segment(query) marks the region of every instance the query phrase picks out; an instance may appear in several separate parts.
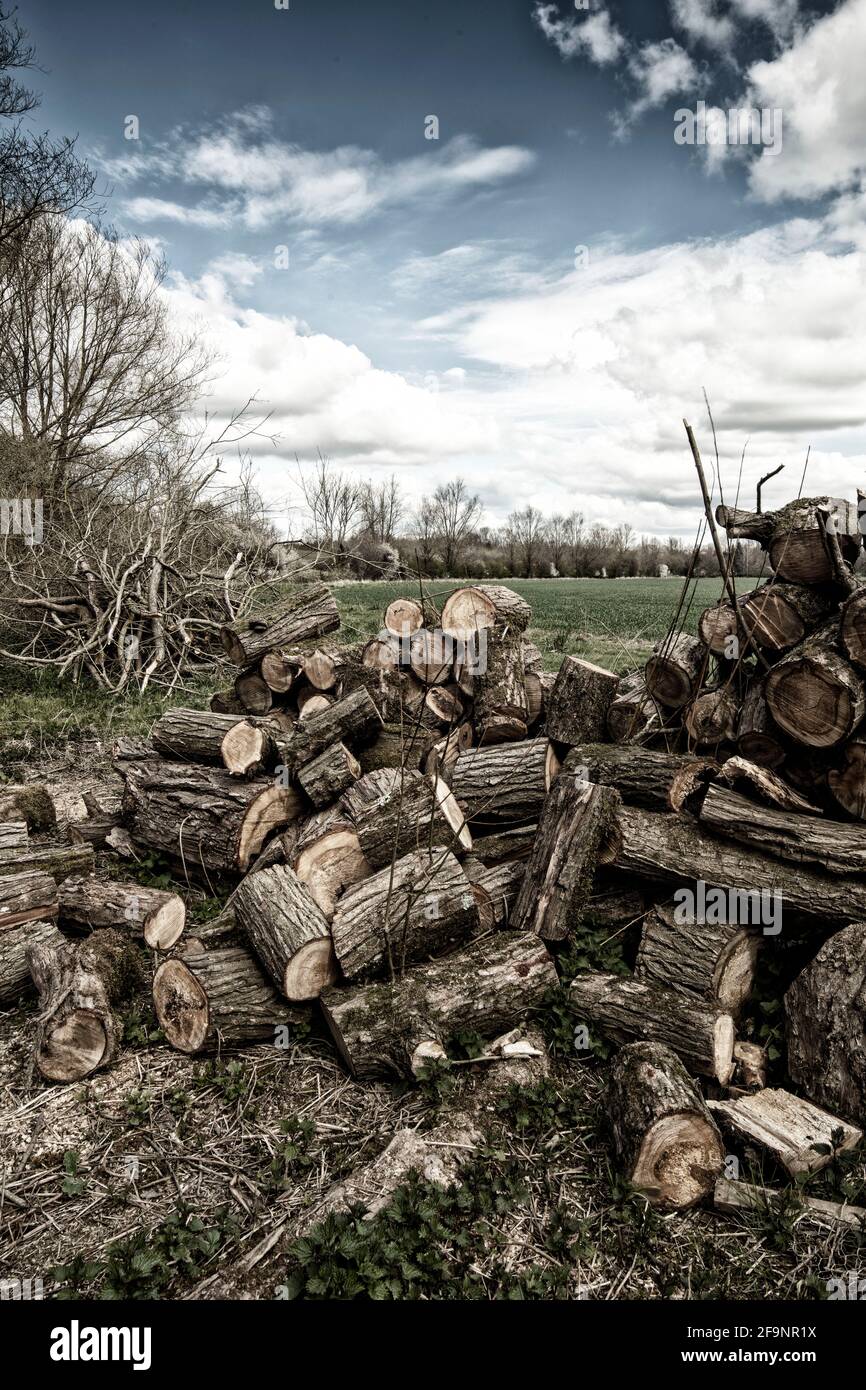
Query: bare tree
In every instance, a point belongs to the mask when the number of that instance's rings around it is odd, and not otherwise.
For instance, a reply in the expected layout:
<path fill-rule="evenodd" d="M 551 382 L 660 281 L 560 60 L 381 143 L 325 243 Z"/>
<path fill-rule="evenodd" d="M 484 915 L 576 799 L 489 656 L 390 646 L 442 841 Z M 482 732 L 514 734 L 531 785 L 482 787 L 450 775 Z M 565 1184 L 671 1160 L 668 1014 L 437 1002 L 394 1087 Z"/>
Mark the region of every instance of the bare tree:
<path fill-rule="evenodd" d="M 32 226 L 18 254 L 7 258 L 7 291 L 0 302 L 0 430 L 16 438 L 45 445 L 51 458 L 47 495 L 59 496 L 67 484 L 85 476 L 89 482 L 113 477 L 121 459 L 127 467 L 131 458 L 150 456 L 164 432 L 172 428 L 200 391 L 211 363 L 193 336 L 179 336 L 170 325 L 167 306 L 160 290 L 166 266 L 144 242 L 125 243 L 89 224 L 72 224 L 44 217 Z"/>
<path fill-rule="evenodd" d="M 563 572 L 569 541 L 567 526 L 567 519 L 561 514 L 554 514 L 547 523 L 545 529 L 545 536 L 550 552 L 550 558 L 554 568 L 559 575 Z"/>
<path fill-rule="evenodd" d="M 75 153 L 75 141 L 68 139 L 53 140 L 48 134 L 32 134 L 21 119 L 40 105 L 38 95 L 20 82 L 15 74 L 36 67 L 35 51 L 11 9 L 0 5 L 0 118 L 4 122 L 0 132 L 0 247 L 3 251 L 25 239 L 32 221 L 46 214 L 68 213 L 86 204 L 93 194 L 96 176 Z"/>
<path fill-rule="evenodd" d="M 359 506 L 362 528 L 370 539 L 377 542 L 386 542 L 393 539 L 404 512 L 403 498 L 396 478 L 393 474 L 388 481 L 375 486 L 369 482 L 362 483 L 359 492 Z"/>
<path fill-rule="evenodd" d="M 520 511 L 513 512 L 509 518 L 509 526 L 513 533 L 521 558 L 522 569 L 525 577 L 531 577 L 536 566 L 544 531 L 544 515 L 530 504 Z"/>
<path fill-rule="evenodd" d="M 582 513 L 573 511 L 565 518 L 564 527 L 564 535 L 570 558 L 570 565 L 571 573 L 575 575 L 579 574 L 579 553 L 583 535 L 584 517 Z"/>
<path fill-rule="evenodd" d="M 361 488 L 354 479 L 334 468 L 320 453 L 312 472 L 305 472 L 298 461 L 299 483 L 308 515 L 308 540 L 320 550 L 327 550 L 336 556 L 345 552 L 349 536 L 359 516 L 361 507 Z"/>
<path fill-rule="evenodd" d="M 456 575 L 464 544 L 479 520 L 481 512 L 481 505 L 478 496 L 470 493 L 461 477 L 439 486 L 432 497 L 432 511 L 435 529 L 441 543 L 446 572 L 450 576 Z"/>

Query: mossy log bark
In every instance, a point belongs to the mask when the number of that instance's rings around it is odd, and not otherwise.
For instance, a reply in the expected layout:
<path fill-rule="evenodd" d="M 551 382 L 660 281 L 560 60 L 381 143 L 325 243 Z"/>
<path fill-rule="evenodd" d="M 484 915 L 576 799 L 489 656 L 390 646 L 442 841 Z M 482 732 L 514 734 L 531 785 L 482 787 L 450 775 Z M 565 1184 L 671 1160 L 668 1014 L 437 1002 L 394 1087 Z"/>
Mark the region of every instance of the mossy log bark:
<path fill-rule="evenodd" d="M 159 1023 L 172 1047 L 188 1054 L 275 1040 L 276 1030 L 308 1019 L 310 1010 L 290 1006 L 278 995 L 252 955 L 244 947 L 220 947 L 207 951 L 197 947 L 173 956 L 158 967 L 153 982 L 154 1007 Z"/>

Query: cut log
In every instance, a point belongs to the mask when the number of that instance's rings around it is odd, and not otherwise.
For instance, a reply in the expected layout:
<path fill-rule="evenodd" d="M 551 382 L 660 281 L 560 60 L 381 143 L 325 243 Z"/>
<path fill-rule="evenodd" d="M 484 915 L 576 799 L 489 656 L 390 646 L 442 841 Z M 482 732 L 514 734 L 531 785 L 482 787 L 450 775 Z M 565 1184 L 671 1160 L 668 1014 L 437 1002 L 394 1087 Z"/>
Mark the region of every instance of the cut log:
<path fill-rule="evenodd" d="M 20 853 L 27 853 L 29 849 L 29 833 L 25 820 L 15 821 L 0 822 L 0 859 L 7 860 L 17 858 Z"/>
<path fill-rule="evenodd" d="M 58 884 L 71 874 L 93 872 L 95 861 L 93 847 L 89 843 L 62 844 L 31 844 L 24 850 L 18 850 L 8 856 L 0 857 L 0 878 L 32 871 L 40 871 L 49 874 Z"/>
<path fill-rule="evenodd" d="M 384 628 L 391 634 L 398 638 L 410 636 L 423 627 L 432 627 L 436 625 L 437 617 L 432 604 L 411 598 L 397 598 L 387 605 L 384 615 Z"/>
<path fill-rule="evenodd" d="M 351 747 L 355 740 L 371 737 L 382 725 L 381 717 L 368 691 L 361 688 L 308 718 L 286 739 L 278 744 L 278 752 L 282 765 L 292 773 L 336 743 L 341 742 Z"/>
<path fill-rule="evenodd" d="M 278 650 L 267 652 L 262 656 L 260 664 L 260 675 L 274 694 L 285 695 L 291 690 L 303 662 L 300 653 L 293 655 Z"/>
<path fill-rule="evenodd" d="M 151 731 L 151 740 L 154 747 L 161 755 L 184 762 L 200 761 L 218 764 L 223 761 L 223 743 L 226 736 L 237 724 L 242 722 L 242 716 L 217 713 L 179 707 L 174 707 L 167 710 L 156 722 Z"/>
<path fill-rule="evenodd" d="M 709 1109 L 722 1128 L 742 1143 L 755 1143 L 765 1150 L 793 1176 L 820 1171 L 832 1161 L 836 1154 L 856 1147 L 862 1139 L 862 1131 L 850 1125 L 803 1099 L 781 1089 L 765 1089 L 732 1101 L 709 1101 Z"/>
<path fill-rule="evenodd" d="M 305 1020 L 306 1011 L 291 1007 L 277 994 L 250 953 L 243 947 L 224 947 L 206 951 L 198 947 L 171 957 L 157 968 L 153 983 L 153 1000 L 157 1019 L 170 1045 L 181 1052 L 193 1054 L 226 1046 L 237 1046 L 274 1040 L 276 1029 Z"/>
<path fill-rule="evenodd" d="M 44 871 L 30 870 L 0 878 L 0 932 L 35 920 L 56 918 L 58 914 L 58 887 L 53 877 Z"/>
<path fill-rule="evenodd" d="M 489 728 L 497 728 L 501 719 L 520 722 L 525 730 L 528 719 L 528 709 L 521 641 L 516 638 L 509 641 L 496 639 L 487 644 L 485 668 L 476 678 L 474 719 L 479 738 L 483 740 Z"/>
<path fill-rule="evenodd" d="M 613 673 L 572 656 L 566 656 L 561 665 L 548 703 L 545 720 L 545 730 L 549 738 L 568 745 L 602 741 L 605 734 L 607 712 L 619 686 L 619 678 Z"/>
<path fill-rule="evenodd" d="M 660 1043 L 635 1042 L 623 1047 L 611 1065 L 606 1109 L 612 1133 L 616 1157 L 631 1185 L 645 1195 L 652 1206 L 680 1211 L 695 1205 L 707 1195 L 722 1169 L 726 1155 L 719 1131 L 703 1098 L 674 1051 Z"/>
<path fill-rule="evenodd" d="M 453 688 L 438 686 L 433 686 L 427 690 L 424 703 L 432 718 L 439 724 L 449 729 L 457 726 L 463 716 L 463 702 Z"/>
<path fill-rule="evenodd" d="M 409 647 L 409 663 L 413 674 L 424 686 L 446 684 L 451 680 L 454 658 L 454 641 L 440 631 L 430 631 L 426 629 L 420 629 L 411 636 Z"/>
<path fill-rule="evenodd" d="M 150 762 L 131 762 L 118 765 L 125 778 L 124 815 L 134 842 L 172 858 L 195 872 L 244 873 L 270 836 L 304 814 L 304 800 L 295 789 L 264 779 L 241 781 L 222 769 L 157 760 Z"/>
<path fill-rule="evenodd" d="M 254 775 L 273 765 L 276 760 L 276 750 L 274 740 L 277 730 L 282 734 L 279 724 L 273 722 L 274 736 L 260 723 L 247 719 L 238 720 L 226 733 L 221 744 L 221 761 L 231 775 L 247 777 Z"/>
<path fill-rule="evenodd" d="M 35 1040 L 35 1062 L 42 1075 L 50 1080 L 67 1082 L 79 1080 L 112 1063 L 119 1049 L 123 1026 L 114 1010 L 132 991 L 141 976 L 136 945 L 121 933 L 109 929 L 96 932 L 80 943 L 35 944 L 27 950 L 31 973 L 40 995 Z"/>
<path fill-rule="evenodd" d="M 438 731 L 419 721 L 414 712 L 407 712 L 403 723 L 385 723 L 371 743 L 365 745 L 359 752 L 359 761 L 362 773 L 366 773 L 381 768 L 404 768 L 419 770 L 429 757 L 433 749 L 438 746 Z M 452 730 L 452 740 L 456 742 L 455 732 Z"/>
<path fill-rule="evenodd" d="M 832 606 L 828 594 L 799 585 L 773 580 L 742 598 L 741 613 L 745 628 L 761 648 L 772 654 L 782 653 L 796 646 L 825 619 Z"/>
<path fill-rule="evenodd" d="M 288 859 L 292 868 L 328 921 L 332 920 L 338 900 L 343 891 L 371 875 L 372 870 L 363 853 L 354 827 L 338 806 L 320 813 L 304 822 Z"/>
<path fill-rule="evenodd" d="M 151 949 L 167 951 L 177 942 L 185 929 L 186 909 L 183 899 L 176 894 L 146 887 L 136 882 L 101 881 L 95 877 L 76 876 L 67 878 L 61 886 L 59 895 L 60 919 L 66 925 L 90 931 L 111 926 L 143 938 Z"/>
<path fill-rule="evenodd" d="M 834 570 L 824 543 L 818 514 L 831 513 L 843 560 L 853 564 L 857 558 L 861 543 L 856 504 L 837 498 L 800 498 L 775 512 L 752 513 L 720 506 L 715 515 L 731 539 L 755 539 L 768 553 L 770 563 L 778 578 L 802 584 L 820 584 L 834 580 Z"/>
<path fill-rule="evenodd" d="M 741 708 L 737 731 L 737 747 L 740 754 L 749 761 L 771 769 L 779 768 L 785 759 L 785 751 L 780 734 L 771 717 L 764 694 L 762 682 L 752 681 L 748 688 Z"/>
<path fill-rule="evenodd" d="M 303 765 L 298 771 L 298 782 L 316 809 L 323 809 L 339 798 L 361 775 L 361 767 L 358 761 L 341 742 L 337 742 Z"/>
<path fill-rule="evenodd" d="M 342 804 L 357 832 L 362 852 L 375 871 L 413 850 L 446 847 L 459 854 L 472 849 L 472 838 L 459 806 L 447 785 L 440 779 L 431 779 L 408 769 L 384 769 L 364 775 L 343 797 Z"/>
<path fill-rule="evenodd" d="M 726 760 L 715 779 L 717 783 L 737 790 L 745 788 L 760 800 L 779 809 L 821 815 L 820 809 L 798 793 L 770 769 L 755 764 L 742 757 L 736 756 Z"/>
<path fill-rule="evenodd" d="M 714 657 L 728 657 L 737 652 L 737 647 L 733 644 L 739 641 L 739 625 L 733 604 L 729 601 L 722 601 L 702 611 L 698 624 L 698 634 L 701 641 Z"/>
<path fill-rule="evenodd" d="M 452 780 L 455 766 L 460 756 L 472 748 L 474 735 L 472 725 L 467 721 L 449 730 L 448 734 L 433 745 L 427 754 L 422 765 L 425 772 L 430 776 L 439 775 L 450 784 Z"/>
<path fill-rule="evenodd" d="M 373 638 L 364 646 L 362 654 L 362 664 L 373 671 L 396 672 L 400 664 L 400 657 L 401 649 L 399 639 Z"/>
<path fill-rule="evenodd" d="M 763 1215 L 789 1207 L 790 1193 L 741 1181 L 732 1181 L 719 1176 L 714 1189 L 714 1208 L 725 1214 L 737 1215 L 743 1212 L 757 1212 Z M 812 1197 L 799 1192 L 798 1199 L 802 1215 L 825 1227 L 847 1226 L 862 1232 L 866 1223 L 866 1209 Z"/>
<path fill-rule="evenodd" d="M 714 923 L 697 920 L 696 915 L 664 903 L 648 913 L 644 919 L 641 942 L 635 968 L 635 978 L 649 984 L 669 989 L 687 998 L 704 1000 L 716 1003 L 734 1016 L 738 1015 L 752 992 L 758 949 L 757 934 L 736 924 Z"/>
<path fill-rule="evenodd" d="M 486 866 L 511 861 L 525 861 L 529 858 L 537 829 L 537 823 L 475 837 L 473 843 L 472 852 L 475 859 Z"/>
<path fill-rule="evenodd" d="M 479 725 L 479 734 L 478 747 L 489 747 L 505 743 L 510 743 L 527 739 L 528 729 L 526 723 L 510 716 L 491 714 L 485 718 L 483 725 Z"/>
<path fill-rule="evenodd" d="M 676 1052 L 690 1072 L 711 1077 L 721 1085 L 726 1085 L 733 1071 L 734 1020 L 721 1008 L 705 1002 L 688 1000 L 682 995 L 632 979 L 610 974 L 589 972 L 580 975 L 573 981 L 569 991 L 570 1000 L 577 1014 L 597 1026 L 604 1037 L 620 1043 L 636 1039 L 663 1044 Z"/>
<path fill-rule="evenodd" d="M 273 693 L 256 668 L 242 672 L 236 677 L 234 687 L 235 696 L 243 711 L 249 714 L 261 716 L 269 712 L 273 703 Z"/>
<path fill-rule="evenodd" d="M 537 671 L 528 670 L 524 667 L 524 679 L 526 703 L 526 719 L 527 727 L 530 728 L 539 722 L 543 715 L 545 706 L 545 686 L 543 674 Z M 552 682 L 548 689 L 550 690 L 554 687 Z"/>
<path fill-rule="evenodd" d="M 661 730 L 663 724 L 662 711 L 648 691 L 643 673 L 633 673 L 618 682 L 615 695 L 607 709 L 606 728 L 609 737 L 616 742 L 631 742 L 646 738 Z"/>
<path fill-rule="evenodd" d="M 513 913 L 526 872 L 526 863 L 521 861 L 506 861 L 488 866 L 468 855 L 461 865 L 471 884 L 479 912 L 481 927 L 485 930 L 503 929 L 511 925 Z"/>
<path fill-rule="evenodd" d="M 670 709 L 680 709 L 691 701 L 698 692 L 707 662 L 707 650 L 701 641 L 683 633 L 673 639 L 668 638 L 657 645 L 645 668 L 646 685 L 650 695 L 660 704 Z"/>
<path fill-rule="evenodd" d="M 508 932 L 486 938 L 448 956 L 416 968 L 399 982 L 374 984 L 325 992 L 320 1003 L 338 1050 L 349 1070 L 359 1079 L 395 1074 L 406 1077 L 417 1075 L 434 1059 L 446 1057 L 449 1040 L 466 1032 L 492 1038 L 513 1027 L 540 1005 L 547 992 L 559 984 L 555 966 L 543 943 L 528 933 Z"/>
<path fill-rule="evenodd" d="M 588 743 L 572 748 L 564 763 L 564 769 L 595 784 L 615 788 L 627 804 L 668 811 L 679 811 L 699 800 L 710 780 L 718 772 L 718 765 L 711 759 L 691 755 L 675 754 L 628 745 L 613 745 L 601 743 Z"/>
<path fill-rule="evenodd" d="M 237 888 L 233 901 L 235 914 L 255 953 L 282 994 L 290 1001 L 301 1001 L 315 998 L 338 977 L 329 924 L 308 890 L 290 867 L 277 865 L 246 877 Z"/>
<path fill-rule="evenodd" d="M 494 584 L 481 584 L 455 590 L 445 602 L 442 610 L 441 627 L 445 633 L 465 641 L 479 631 L 494 629 L 498 635 L 523 633 L 531 622 L 532 610 L 527 601 L 507 587 Z"/>
<path fill-rule="evenodd" d="M 829 770 L 827 774 L 827 787 L 837 803 L 852 816 L 861 821 L 866 820 L 866 742 L 858 739 L 849 741 L 844 748 L 840 766 Z"/>
<path fill-rule="evenodd" d="M 298 695 L 298 716 L 300 721 L 304 722 L 327 711 L 333 703 L 333 699 L 329 695 L 315 691 L 310 687 Z"/>
<path fill-rule="evenodd" d="M 529 931 L 549 941 L 562 941 L 580 924 L 584 908 L 592 890 L 593 877 L 604 844 L 611 830 L 620 798 L 612 788 L 595 786 L 563 770 L 558 777 L 545 801 L 513 919 L 514 929 Z"/>
<path fill-rule="evenodd" d="M 537 821 L 547 795 L 559 772 L 559 760 L 549 739 L 537 738 L 526 742 L 470 750 L 457 758 L 451 777 L 451 788 L 469 824 L 481 832 L 486 829 Z"/>
<path fill-rule="evenodd" d="M 839 619 L 833 619 L 776 664 L 765 679 L 765 695 L 770 712 L 779 728 L 799 743 L 818 748 L 834 747 L 850 737 L 866 709 L 866 690 L 862 679 L 836 649 L 839 629 Z"/>
<path fill-rule="evenodd" d="M 762 1090 L 766 1085 L 768 1066 L 768 1055 L 766 1049 L 758 1045 L 738 1040 L 734 1048 L 735 1073 L 729 1091 L 735 1086 L 745 1091 Z"/>
<path fill-rule="evenodd" d="M 790 985 L 785 995 L 788 1073 L 793 1081 L 815 1102 L 860 1126 L 866 1121 L 866 922 L 857 922 L 827 939 L 815 958 Z M 861 905 L 850 905 L 850 914 L 864 913 Z"/>
<path fill-rule="evenodd" d="M 221 630 L 223 646 L 230 659 L 239 665 L 250 665 L 272 649 L 288 647 L 307 639 L 321 636 L 339 627 L 340 619 L 336 603 L 325 584 L 315 583 L 298 587 L 290 594 L 257 609 L 246 618 L 224 626 Z"/>
<path fill-rule="evenodd" d="M 700 821 L 716 833 L 796 864 L 814 864 L 835 875 L 865 875 L 866 871 L 866 827 L 825 819 L 819 815 L 805 815 L 760 805 L 725 787 L 716 786 L 709 789 L 700 812 Z"/>
<path fill-rule="evenodd" d="M 735 692 L 729 684 L 712 690 L 705 689 L 689 706 L 685 716 L 685 726 L 691 740 L 698 746 L 706 747 L 734 741 L 737 733 L 740 705 Z"/>
<path fill-rule="evenodd" d="M 239 698 L 234 688 L 233 689 L 217 692 L 212 695 L 209 704 L 210 709 L 215 713 L 245 715 L 246 707 Z"/>
<path fill-rule="evenodd" d="M 757 926 L 769 914 L 772 921 L 763 923 L 771 935 L 779 933 L 778 917 L 790 911 L 816 921 L 841 927 L 859 915 L 866 917 L 866 886 L 855 880 L 839 881 L 816 870 L 785 863 L 773 857 L 706 834 L 689 818 L 645 811 L 634 807 L 622 807 L 617 814 L 620 843 L 613 860 L 617 870 L 677 886 L 691 879 L 738 894 L 739 911 Z"/>
<path fill-rule="evenodd" d="M 860 587 L 842 605 L 840 631 L 842 647 L 845 654 L 859 669 L 866 670 L 866 589 Z"/>
<path fill-rule="evenodd" d="M 309 684 L 320 692 L 327 692 L 333 690 L 337 683 L 338 675 L 338 664 L 334 657 L 327 652 L 320 649 L 304 656 L 302 662 L 303 675 Z"/>
<path fill-rule="evenodd" d="M 338 903 L 331 929 L 336 956 L 345 979 L 367 978 L 377 973 L 386 973 L 391 979 L 402 976 L 406 965 L 439 954 L 446 948 L 463 942 L 479 928 L 479 913 L 469 881 L 455 857 L 446 849 L 411 853 L 362 882 L 346 890 Z"/>
<path fill-rule="evenodd" d="M 52 919 L 57 910 L 55 902 L 53 908 L 46 908 L 44 916 L 24 919 L 15 924 L 7 917 L 0 919 L 0 1007 L 14 1007 L 23 998 L 36 991 L 29 963 L 28 954 L 31 949 L 39 947 L 52 951 L 65 944 L 65 939 Z M 20 875 L 21 879 L 45 876 L 28 874 Z"/>
<path fill-rule="evenodd" d="M 35 832 L 53 829 L 57 822 L 55 805 L 48 791 L 43 785 L 35 784 L 8 784 L 0 786 L 0 821 L 25 822 L 29 832 Z"/>

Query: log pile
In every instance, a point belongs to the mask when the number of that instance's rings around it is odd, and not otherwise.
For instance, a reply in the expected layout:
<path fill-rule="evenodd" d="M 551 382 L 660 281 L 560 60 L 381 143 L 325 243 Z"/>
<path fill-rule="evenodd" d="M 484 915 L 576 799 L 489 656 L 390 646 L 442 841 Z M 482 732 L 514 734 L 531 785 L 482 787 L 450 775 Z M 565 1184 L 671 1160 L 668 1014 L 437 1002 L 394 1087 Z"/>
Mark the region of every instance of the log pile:
<path fill-rule="evenodd" d="M 146 743 L 120 740 L 114 762 L 124 782 L 123 824 L 134 848 L 170 862 L 178 877 L 228 888 L 228 905 L 215 927 L 185 937 L 181 898 L 92 877 L 93 845 L 85 840 L 54 858 L 30 845 L 26 801 L 10 795 L 0 827 L 0 991 L 6 1000 L 35 984 L 41 994 L 36 1057 L 44 1076 L 67 1080 L 109 1063 L 118 1048 L 118 974 L 124 951 L 154 949 L 153 1004 L 169 1044 L 188 1054 L 273 1039 L 288 1025 L 317 1011 L 354 1078 L 418 1078 L 452 1060 L 469 1035 L 486 1044 L 536 1015 L 559 985 L 558 961 L 601 927 L 608 938 L 634 926 L 641 932 L 631 975 L 578 967 L 568 987 L 578 1053 L 600 1041 L 614 1048 L 607 1109 L 614 1152 L 629 1181 L 661 1208 L 685 1208 L 712 1197 L 730 1143 L 757 1146 L 793 1174 L 815 1169 L 826 1151 L 858 1144 L 866 1112 L 866 983 L 866 634 L 866 612 L 852 568 L 859 540 L 848 507 L 831 499 L 806 499 L 772 514 L 722 513 L 729 534 L 763 542 L 776 575 L 751 593 L 703 614 L 699 637 L 669 636 L 640 671 L 621 677 L 570 655 L 552 679 L 528 637 L 529 604 L 502 584 L 457 589 L 438 613 L 428 597 L 395 600 L 369 642 L 336 643 L 336 606 L 324 586 L 312 585 L 223 631 L 224 648 L 239 669 L 232 687 L 213 697 L 210 710 L 168 709 Z M 786 991 L 789 1089 L 767 1086 L 767 1056 L 743 1028 L 761 952 L 772 951 L 789 924 L 813 933 L 813 958 Z"/>

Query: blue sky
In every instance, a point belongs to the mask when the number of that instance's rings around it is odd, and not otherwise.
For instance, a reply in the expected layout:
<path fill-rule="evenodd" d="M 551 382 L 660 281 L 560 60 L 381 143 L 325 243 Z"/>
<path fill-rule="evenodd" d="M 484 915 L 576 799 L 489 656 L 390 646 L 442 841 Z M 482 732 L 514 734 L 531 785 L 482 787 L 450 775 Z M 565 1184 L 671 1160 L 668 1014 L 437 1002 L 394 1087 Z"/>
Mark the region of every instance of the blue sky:
<path fill-rule="evenodd" d="M 210 335 L 222 356 L 206 408 L 218 418 L 254 392 L 271 414 L 278 441 L 252 444 L 261 484 L 277 509 L 291 494 L 295 455 L 309 461 L 319 447 L 340 465 L 376 481 L 394 471 L 411 501 L 443 479 L 460 473 L 480 493 L 492 523 L 526 502 L 659 534 L 692 532 L 697 498 L 680 418 L 703 425 L 702 388 L 710 392 L 730 472 L 748 439 L 746 484 L 782 460 L 797 479 L 808 444 L 812 490 L 848 491 L 862 480 L 864 393 L 863 177 L 866 166 L 866 0 L 805 6 L 794 0 L 672 0 L 668 3 L 537 4 L 530 0 L 369 4 L 292 0 L 286 11 L 270 3 L 150 3 L 146 6 L 25 0 L 20 10 L 43 66 L 41 124 L 73 132 L 101 171 L 111 221 L 125 234 L 151 237 L 167 255 L 172 312 Z M 780 151 L 675 144 L 675 112 L 700 102 L 723 109 L 753 105 L 784 113 Z M 438 117 L 439 139 L 425 139 L 425 119 Z M 123 138 L 130 115 L 138 119 L 138 140 Z"/>

